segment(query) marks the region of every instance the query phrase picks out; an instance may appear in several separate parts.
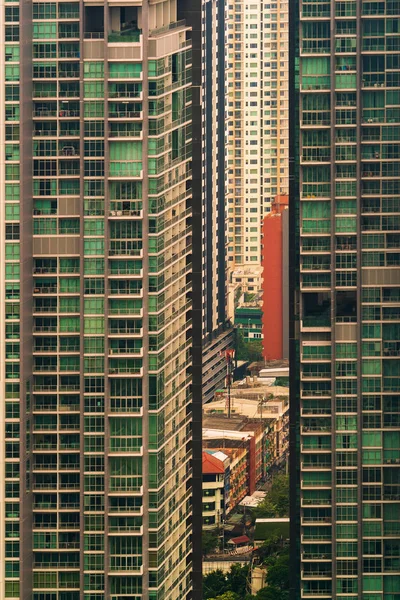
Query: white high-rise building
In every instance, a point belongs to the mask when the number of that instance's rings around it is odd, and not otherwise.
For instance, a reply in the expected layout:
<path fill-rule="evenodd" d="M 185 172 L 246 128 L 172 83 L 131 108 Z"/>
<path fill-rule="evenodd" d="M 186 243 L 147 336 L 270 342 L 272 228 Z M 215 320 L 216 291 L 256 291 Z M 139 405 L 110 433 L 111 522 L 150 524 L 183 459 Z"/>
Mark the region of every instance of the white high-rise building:
<path fill-rule="evenodd" d="M 226 108 L 226 205 L 228 213 L 228 265 L 231 289 L 241 286 L 244 291 L 255 292 L 261 288 L 261 235 L 263 218 L 269 212 L 271 203 L 277 194 L 288 194 L 288 0 L 249 3 L 244 0 L 237 0 L 226 7 L 226 71 L 227 85 Z"/>

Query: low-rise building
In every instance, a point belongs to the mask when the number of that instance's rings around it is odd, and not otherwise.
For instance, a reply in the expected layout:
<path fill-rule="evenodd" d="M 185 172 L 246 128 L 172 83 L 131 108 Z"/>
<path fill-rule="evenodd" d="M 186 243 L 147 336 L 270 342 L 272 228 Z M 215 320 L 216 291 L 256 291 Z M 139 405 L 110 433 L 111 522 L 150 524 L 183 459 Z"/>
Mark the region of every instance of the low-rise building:
<path fill-rule="evenodd" d="M 243 302 L 235 309 L 234 320 L 235 326 L 242 332 L 244 340 L 248 342 L 262 339 L 262 308 L 260 299 L 250 302 Z"/>
<path fill-rule="evenodd" d="M 228 454 L 230 458 L 230 472 L 229 497 L 227 515 L 237 506 L 242 498 L 246 495 L 249 483 L 248 451 L 246 445 L 244 445 L 237 447 L 232 447 L 224 449 Z"/>
<path fill-rule="evenodd" d="M 267 478 L 269 471 L 286 460 L 288 448 L 288 407 L 287 388 L 279 388 L 281 395 L 275 398 L 271 391 L 278 388 L 262 386 L 240 390 L 236 388 L 232 389 L 230 398 L 231 406 L 229 412 L 227 392 L 221 391 L 214 400 L 203 406 L 203 521 L 205 527 L 219 527 L 221 523 L 245 496 L 250 496 L 255 492 L 257 485 Z"/>
<path fill-rule="evenodd" d="M 220 450 L 230 458 L 229 475 L 230 479 L 229 492 L 229 501 L 227 509 L 228 514 L 240 501 L 245 496 L 251 494 L 256 490 L 256 484 L 266 475 L 264 458 L 265 454 L 265 427 L 263 421 L 253 420 L 237 415 L 230 418 L 222 414 L 215 414 L 211 415 L 205 414 L 203 421 L 203 450 Z"/>
<path fill-rule="evenodd" d="M 239 419 L 241 431 L 255 431 L 255 482 L 267 476 L 269 470 L 274 466 L 278 466 L 287 459 L 289 440 L 289 413 L 288 392 L 287 388 L 268 386 L 261 386 L 257 388 L 239 389 L 232 389 L 230 399 L 232 424 L 236 423 L 235 419 Z M 204 408 L 203 424 L 209 422 L 208 417 L 213 417 L 219 420 L 217 424 L 222 422 L 227 412 L 227 392 L 224 390 L 219 393 L 214 401 L 207 404 Z"/>
<path fill-rule="evenodd" d="M 202 453 L 203 493 L 203 529 L 212 529 L 218 527 L 225 518 L 229 505 L 230 481 L 230 459 L 228 455 L 218 451 L 209 450 Z"/>

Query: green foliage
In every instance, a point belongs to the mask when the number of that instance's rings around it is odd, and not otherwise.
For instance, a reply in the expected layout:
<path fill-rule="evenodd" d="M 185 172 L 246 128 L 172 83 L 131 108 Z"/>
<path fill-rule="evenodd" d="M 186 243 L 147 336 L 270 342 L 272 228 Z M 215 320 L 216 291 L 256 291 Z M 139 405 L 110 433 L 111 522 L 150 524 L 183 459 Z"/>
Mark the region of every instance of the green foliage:
<path fill-rule="evenodd" d="M 202 535 L 202 550 L 204 556 L 213 552 L 216 548 L 218 544 L 218 533 L 214 530 L 203 530 Z"/>
<path fill-rule="evenodd" d="M 265 498 L 252 512 L 254 519 L 259 518 L 289 517 L 289 479 L 288 475 L 282 474 L 276 476 L 273 481 L 272 485 Z"/>
<path fill-rule="evenodd" d="M 289 555 L 286 551 L 286 553 L 282 555 L 277 558 L 275 564 L 269 568 L 267 573 L 266 580 L 269 586 L 274 586 L 278 588 L 283 591 L 289 591 Z"/>
<path fill-rule="evenodd" d="M 274 565 L 278 557 L 288 553 L 288 548 L 285 541 L 278 535 L 274 535 L 264 541 L 262 545 L 258 548 L 257 553 L 259 557 L 261 563 L 265 565 Z"/>
<path fill-rule="evenodd" d="M 262 341 L 260 340 L 253 340 L 255 341 L 247 342 L 247 349 L 248 359 L 250 362 L 261 361 L 263 360 L 263 348 Z"/>
<path fill-rule="evenodd" d="M 236 328 L 236 359 L 248 362 L 262 361 L 263 359 L 262 351 L 263 351 L 262 345 L 262 341 L 258 340 L 251 341 L 249 342 L 245 340 L 242 331 Z"/>
<path fill-rule="evenodd" d="M 244 302 L 251 302 L 256 299 L 256 295 L 255 293 L 245 292 L 244 295 Z"/>
<path fill-rule="evenodd" d="M 218 597 L 227 591 L 227 583 L 226 576 L 221 570 L 217 570 L 209 573 L 203 578 L 203 599 L 206 600 Z"/>
<path fill-rule="evenodd" d="M 244 566 L 233 564 L 230 569 L 226 574 L 219 570 L 211 572 L 203 578 L 203 600 L 244 600 L 246 596 L 248 582 L 250 577 L 248 564 Z"/>
<path fill-rule="evenodd" d="M 231 591 L 228 591 L 217 597 L 209 600 L 241 600 L 242 597 L 239 596 L 235 593 Z"/>
<path fill-rule="evenodd" d="M 237 327 L 235 331 L 236 333 L 236 358 L 239 360 L 247 360 L 246 356 L 247 350 L 246 343 L 243 334 Z"/>
<path fill-rule="evenodd" d="M 240 285 L 235 291 L 234 298 L 234 306 L 235 308 L 238 306 L 239 300 L 241 296 L 242 292 L 242 289 Z"/>
<path fill-rule="evenodd" d="M 258 591 L 255 597 L 255 600 L 284 600 L 284 597 L 282 593 L 278 588 L 274 587 L 265 587 Z"/>
<path fill-rule="evenodd" d="M 258 551 L 260 560 L 267 568 L 266 582 L 267 586 L 258 592 L 255 597 L 255 600 L 288 600 L 289 596 L 289 547 L 276 536 L 266 541 Z"/>
<path fill-rule="evenodd" d="M 289 548 L 277 537 L 273 537 L 265 542 L 258 552 L 262 563 L 268 566 L 266 578 L 267 587 L 263 588 L 254 596 L 247 593 L 250 581 L 250 565 L 231 565 L 230 571 L 224 574 L 221 570 L 214 571 L 203 577 L 203 600 L 288 600 L 289 588 Z"/>
<path fill-rule="evenodd" d="M 230 590 L 236 593 L 240 598 L 244 598 L 246 594 L 247 588 L 247 583 L 250 577 L 250 570 L 248 565 L 241 566 L 241 565 L 234 564 L 230 566 L 230 570 L 227 575 L 228 585 Z"/>
<path fill-rule="evenodd" d="M 289 387 L 289 378 L 287 377 L 277 377 L 275 383 L 276 386 L 287 387 Z"/>

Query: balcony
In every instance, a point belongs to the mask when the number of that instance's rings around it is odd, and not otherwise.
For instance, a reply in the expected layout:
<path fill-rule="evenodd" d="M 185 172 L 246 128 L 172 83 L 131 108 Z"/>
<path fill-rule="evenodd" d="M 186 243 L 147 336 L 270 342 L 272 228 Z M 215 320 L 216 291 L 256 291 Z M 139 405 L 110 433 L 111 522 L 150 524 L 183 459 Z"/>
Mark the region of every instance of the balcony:
<path fill-rule="evenodd" d="M 321 76 L 303 75 L 301 82 L 300 89 L 303 93 L 304 91 L 311 92 L 325 90 L 327 91 L 330 90 L 331 84 L 331 80 L 330 76 Z"/>
<path fill-rule="evenodd" d="M 318 560 L 316 561 L 325 560 L 331 560 L 332 558 L 332 554 L 330 553 L 326 553 L 322 554 L 317 552 L 303 552 L 302 556 L 302 560 Z"/>
<path fill-rule="evenodd" d="M 301 324 L 303 328 L 331 328 L 331 319 L 329 314 L 325 316 L 313 316 L 303 317 Z"/>
<path fill-rule="evenodd" d="M 108 36 L 108 42 L 111 43 L 130 43 L 130 44 L 134 43 L 139 44 L 141 40 L 142 30 L 137 28 L 133 27 L 126 26 L 125 28 L 119 31 L 113 30 Z"/>
<path fill-rule="evenodd" d="M 322 2 L 317 3 L 313 2 L 309 4 L 304 2 L 302 6 L 303 9 L 300 15 L 301 19 L 326 19 L 330 17 L 330 4 Z"/>
<path fill-rule="evenodd" d="M 307 470 L 323 470 L 327 469 L 330 470 L 332 466 L 331 462 L 329 459 L 328 461 L 320 462 L 303 462 L 301 463 L 302 469 Z"/>
<path fill-rule="evenodd" d="M 303 496 L 302 502 L 302 506 L 328 506 L 332 503 L 330 498 L 304 498 Z"/>
<path fill-rule="evenodd" d="M 129 256 L 142 257 L 142 241 L 124 241 L 110 240 L 109 256 L 113 256 L 117 257 L 120 256 Z"/>
<path fill-rule="evenodd" d="M 400 342 L 385 342 L 384 340 L 383 345 L 383 356 L 386 357 L 396 357 L 400 356 Z"/>
<path fill-rule="evenodd" d="M 136 119 L 138 120 L 143 118 L 143 114 L 141 110 L 138 110 L 134 108 L 125 107 L 123 102 L 121 106 L 117 107 L 110 106 L 109 115 L 109 119 Z"/>
<path fill-rule="evenodd" d="M 301 379 L 323 379 L 330 380 L 332 376 L 331 371 L 329 367 L 325 369 L 312 368 L 311 365 L 303 365 L 303 370 L 301 374 Z"/>
<path fill-rule="evenodd" d="M 329 149 L 319 148 L 303 148 L 303 154 L 300 160 L 304 163 L 330 163 L 331 158 Z"/>
<path fill-rule="evenodd" d="M 110 210 L 109 215 L 112 218 L 121 218 L 125 219 L 130 218 L 141 219 L 142 217 L 142 210 L 131 209 L 127 209 L 125 210 Z"/>
<path fill-rule="evenodd" d="M 329 569 L 324 569 L 326 570 L 321 569 L 315 570 L 310 569 L 306 571 L 302 571 L 302 578 L 305 579 L 310 579 L 313 581 L 318 580 L 316 579 L 331 578 L 332 576 L 332 571 Z"/>
<path fill-rule="evenodd" d="M 57 462 L 53 463 L 48 462 L 46 463 L 35 463 L 33 466 L 33 471 L 36 472 L 46 470 L 52 470 L 57 471 Z"/>
<path fill-rule="evenodd" d="M 321 527 L 319 532 L 318 533 L 310 532 L 310 533 L 305 530 L 302 536 L 302 541 L 320 541 L 329 542 L 332 540 L 332 536 L 330 528 L 329 529 L 328 527 L 326 531 L 323 531 L 323 527 Z"/>
<path fill-rule="evenodd" d="M 319 425 L 316 424 L 312 425 L 305 425 L 301 427 L 301 433 L 314 433 L 316 432 L 326 434 L 330 434 L 331 432 L 331 426 L 329 425 Z"/>
<path fill-rule="evenodd" d="M 301 413 L 302 416 L 313 415 L 331 415 L 331 409 L 329 408 L 320 407 L 316 407 L 314 408 L 302 408 Z"/>

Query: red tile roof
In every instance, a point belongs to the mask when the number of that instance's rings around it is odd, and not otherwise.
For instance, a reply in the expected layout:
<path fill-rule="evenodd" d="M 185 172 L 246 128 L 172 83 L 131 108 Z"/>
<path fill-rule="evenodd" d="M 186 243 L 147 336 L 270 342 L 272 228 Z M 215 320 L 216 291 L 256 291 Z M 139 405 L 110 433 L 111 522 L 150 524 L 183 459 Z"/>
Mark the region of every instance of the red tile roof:
<path fill-rule="evenodd" d="M 212 454 L 202 451 L 202 472 L 208 474 L 222 474 L 225 470 L 224 465 L 222 461 L 216 458 Z"/>
<path fill-rule="evenodd" d="M 244 535 L 234 538 L 231 539 L 230 542 L 236 545 L 249 542 L 251 540 L 245 535 Z"/>

